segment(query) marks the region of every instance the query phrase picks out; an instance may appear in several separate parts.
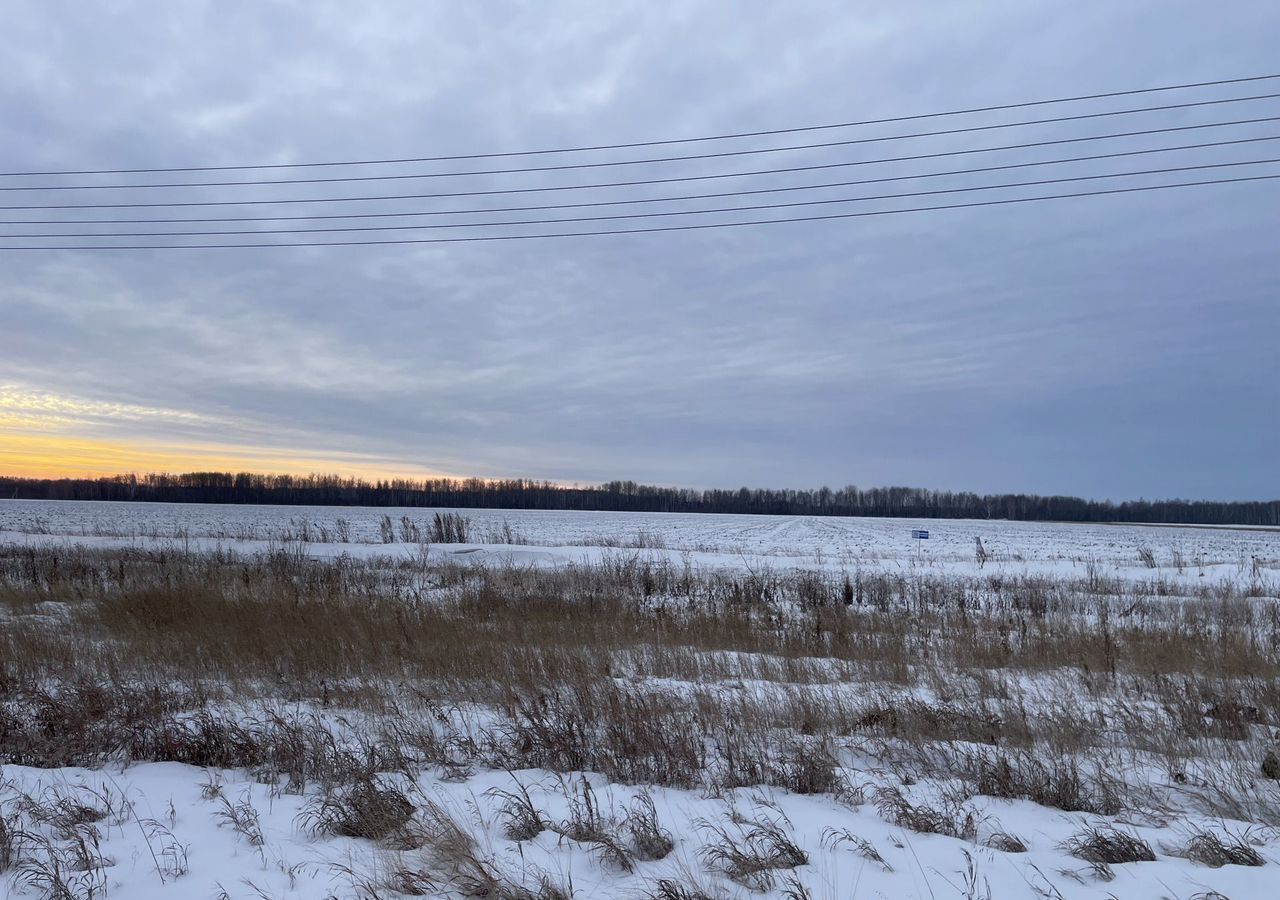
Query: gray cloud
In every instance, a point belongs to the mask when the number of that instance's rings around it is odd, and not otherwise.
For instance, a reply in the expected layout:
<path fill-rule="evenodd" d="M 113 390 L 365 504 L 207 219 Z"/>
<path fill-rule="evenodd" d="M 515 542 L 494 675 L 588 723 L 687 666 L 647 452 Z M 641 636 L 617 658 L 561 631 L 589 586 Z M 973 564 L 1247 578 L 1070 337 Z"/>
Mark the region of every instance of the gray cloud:
<path fill-rule="evenodd" d="M 117 254 L 10 254 L 0 257 L 0 383 L 35 394 L 189 414 L 181 438 L 307 450 L 345 472 L 367 457 L 413 470 L 591 480 L 620 477 L 698 485 L 888 483 L 1119 496 L 1276 494 L 1272 448 L 1280 438 L 1276 353 L 1280 186 L 1264 183 L 993 208 L 732 230 L 495 244 Z M 1264 1 L 1221 7 L 1153 1 L 1128 4 L 679 3 L 433 4 L 247 3 L 115 4 L 110 11 L 39 2 L 9 4 L 0 38 L 0 120 L 7 124 L 5 169 L 265 162 L 420 155 L 648 139 L 861 118 L 1265 72 L 1273 64 L 1280 9 Z M 174 437 L 172 418 L 139 416 L 112 431 L 151 441 Z M 1142 119 L 1154 127 L 1204 120 L 1174 113 Z M 594 175 L 570 173 L 520 184 L 583 183 Z M 316 187 L 263 189 L 260 197 L 304 196 Z M 959 139 L 910 144 L 931 150 L 974 145 Z M 1082 131 L 1045 125 L 1032 133 L 1046 139 Z M 493 175 L 466 183 L 494 188 L 515 183 Z M 817 151 L 787 155 L 798 162 L 833 158 Z"/>

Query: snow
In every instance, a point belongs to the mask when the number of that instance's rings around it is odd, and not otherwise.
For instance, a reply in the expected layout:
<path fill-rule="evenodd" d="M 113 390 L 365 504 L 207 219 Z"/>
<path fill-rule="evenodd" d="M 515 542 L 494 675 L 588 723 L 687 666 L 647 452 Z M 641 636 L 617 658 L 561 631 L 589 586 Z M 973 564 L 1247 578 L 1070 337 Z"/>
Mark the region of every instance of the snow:
<path fill-rule="evenodd" d="M 549 830 L 519 843 L 503 834 L 500 792 L 522 783 L 550 823 L 570 817 L 571 799 L 587 778 L 606 816 L 620 821 L 643 787 L 608 784 L 599 775 L 530 771 L 426 772 L 410 785 L 402 775 L 383 774 L 419 804 L 428 798 L 450 812 L 475 837 L 478 852 L 513 880 L 535 890 L 544 875 L 579 898 L 648 897 L 668 877 L 715 897 L 786 897 L 792 873 L 813 898 L 1096 898 L 1197 897 L 1262 898 L 1275 896 L 1276 830 L 1178 815 L 1175 826 L 1154 815 L 1113 822 L 1149 842 L 1158 860 L 1114 865 L 1108 882 L 1061 846 L 1084 826 L 1110 820 L 982 796 L 972 799 L 979 823 L 976 841 L 910 831 L 885 819 L 869 795 L 862 801 L 747 788 L 712 797 L 707 792 L 654 787 L 646 789 L 676 846 L 665 859 L 637 862 L 634 873 L 621 871 L 593 847 Z M 464 563 L 547 566 L 592 563 L 631 552 L 697 567 L 887 570 L 944 576 L 1011 573 L 1083 577 L 1095 570 L 1130 583 L 1158 578 L 1188 586 L 1216 579 L 1276 579 L 1280 565 L 1280 533 L 1265 530 L 982 521 L 464 510 L 478 543 L 431 546 L 430 554 Z M 394 851 L 362 839 L 313 835 L 300 826 L 315 789 L 300 797 L 239 770 L 206 770 L 173 763 L 144 763 L 96 770 L 0 765 L 0 816 L 59 847 L 68 846 L 69 834 L 35 818 L 25 797 L 82 796 L 91 806 L 108 797 L 109 815 L 89 825 L 106 865 L 97 896 L 147 900 L 227 897 L 320 898 L 369 896 L 360 885 L 421 862 L 422 850 Z M 410 556 L 423 551 L 416 543 L 382 543 L 380 520 L 429 522 L 435 510 L 0 501 L 0 545 L 76 544 L 108 548 L 158 545 L 254 552 L 283 545 L 317 556 Z M 704 849 L 716 841 L 715 825 L 736 834 L 734 820 L 773 822 L 806 852 L 808 864 L 777 872 L 771 888 L 754 891 L 716 872 Z M 1210 869 L 1167 853 L 1191 824 L 1251 840 L 1268 864 Z M 849 777 L 875 788 L 896 787 L 915 802 L 937 803 L 947 785 L 904 782 L 892 772 L 859 770 L 854 759 L 843 759 Z M 229 803 L 248 803 L 257 814 L 263 841 L 256 845 L 228 824 L 211 783 Z M 1026 854 L 990 849 L 983 842 L 996 831 L 1015 833 L 1029 846 Z M 0 873 L 0 894 L 17 898 L 42 895 L 10 873 Z M 838 836 L 847 832 L 876 849 L 885 864 L 867 858 Z M 774 683 L 747 681 L 719 687 L 756 692 L 776 690 Z M 836 682 L 813 690 L 869 691 L 874 686 Z M 980 570 L 973 551 L 978 537 L 992 558 Z M 350 524 L 350 542 L 335 540 L 341 519 Z M 1143 547 L 1155 554 L 1155 570 L 1138 559 Z M 915 528 L 929 529 L 928 543 L 910 539 Z M 688 682 L 662 683 L 662 688 L 690 689 Z M 59 608 L 38 611 L 56 623 Z"/>
<path fill-rule="evenodd" d="M 976 575 L 975 539 L 980 539 L 990 558 L 982 572 L 1085 577 L 1092 571 L 1128 580 L 1164 579 L 1190 585 L 1206 579 L 1247 577 L 1280 573 L 1280 531 L 1171 526 L 909 519 L 468 509 L 453 510 L 471 521 L 472 544 L 435 545 L 431 552 L 465 562 L 528 565 L 592 562 L 642 544 L 642 553 L 680 565 L 741 568 L 757 566 L 845 571 L 880 569 L 946 575 Z M 272 506 L 0 500 L 0 543 L 46 543 L 70 540 L 91 546 L 116 547 L 175 542 L 193 549 L 232 548 L 250 553 L 286 542 L 316 556 L 412 556 L 421 551 L 417 544 L 401 542 L 400 519 L 405 516 L 426 532 L 437 509 Z M 385 515 L 393 522 L 396 542 L 382 543 L 379 523 Z M 350 543 L 336 541 L 339 519 L 349 524 Z M 1140 549 L 1151 550 L 1157 569 L 1150 569 L 1138 556 Z M 918 542 L 910 537 L 914 529 L 928 529 L 931 538 Z"/>
<path fill-rule="evenodd" d="M 1172 836 L 1167 831 L 1139 821 L 1121 826 L 1147 840 L 1159 855 L 1157 861 L 1113 865 L 1114 881 L 1103 882 L 1059 846 L 1085 823 L 1099 820 L 1075 814 L 1051 814 L 1027 802 L 989 800 L 980 804 L 979 843 L 910 831 L 885 822 L 871 803 L 852 808 L 826 796 L 803 796 L 775 790 L 738 789 L 719 799 L 673 789 L 649 788 L 661 824 L 674 836 L 675 847 L 667 859 L 637 862 L 634 873 L 619 871 L 590 846 L 547 830 L 530 840 L 515 842 L 503 836 L 499 799 L 490 792 L 523 785 L 552 825 L 570 816 L 570 801 L 584 775 L 534 771 L 478 773 L 460 782 L 424 776 L 409 793 L 434 800 L 476 836 L 478 849 L 513 879 L 535 888 L 542 873 L 584 898 L 642 896 L 667 877 L 733 896 L 780 896 L 788 870 L 779 870 L 773 891 L 750 891 L 710 872 L 700 848 L 715 839 L 710 824 L 737 833 L 729 817 L 776 822 L 808 855 L 809 863 L 792 870 L 814 898 L 875 897 L 927 900 L 948 897 L 1036 898 L 1187 897 L 1211 889 L 1231 898 L 1273 897 L 1270 866 L 1209 868 L 1161 853 L 1158 845 Z M 97 796 L 112 795 L 113 813 L 94 826 L 100 833 L 100 852 L 107 860 L 104 896 L 146 900 L 181 897 L 287 897 L 305 900 L 356 895 L 353 883 L 414 862 L 416 851 L 396 853 L 350 837 L 313 838 L 298 826 L 306 801 L 232 771 L 209 771 L 172 763 L 147 763 L 120 770 L 41 770 L 5 765 L 3 795 L 11 804 L 18 791 L 34 797 L 53 789 L 94 802 Z M 204 786 L 212 782 L 232 804 L 247 801 L 258 814 L 263 843 L 256 846 L 219 819 L 220 800 L 210 798 Z M 620 818 L 641 789 L 610 784 L 587 775 L 604 816 Z M 982 847 L 980 842 L 997 830 L 1018 835 L 1029 847 L 1025 854 Z M 845 831 L 873 845 L 886 865 L 864 858 L 847 842 L 832 842 Z M 904 789 L 928 798 L 927 786 Z M 187 871 L 177 875 L 174 859 L 182 859 Z M 974 872 L 973 894 L 966 882 Z"/>

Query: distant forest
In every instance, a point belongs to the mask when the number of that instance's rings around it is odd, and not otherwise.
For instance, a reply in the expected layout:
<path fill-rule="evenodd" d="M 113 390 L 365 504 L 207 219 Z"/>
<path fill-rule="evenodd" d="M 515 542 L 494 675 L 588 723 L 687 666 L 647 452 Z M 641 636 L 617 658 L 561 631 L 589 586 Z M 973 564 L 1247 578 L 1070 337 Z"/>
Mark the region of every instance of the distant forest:
<path fill-rule="evenodd" d="M 778 490 L 741 488 L 736 490 L 672 488 L 617 481 L 595 486 L 565 486 L 525 479 L 496 480 L 435 478 L 370 481 L 326 475 L 268 475 L 245 473 L 191 473 L 114 476 L 94 479 L 37 479 L 0 476 L 0 498 L 55 500 L 127 501 L 394 507 L 432 507 L 794 515 L 1002 519 L 1026 521 L 1121 522 L 1280 526 L 1280 500 L 1241 502 L 1171 500 L 1111 502 L 1070 497 L 1017 494 L 986 495 L 902 487 Z"/>

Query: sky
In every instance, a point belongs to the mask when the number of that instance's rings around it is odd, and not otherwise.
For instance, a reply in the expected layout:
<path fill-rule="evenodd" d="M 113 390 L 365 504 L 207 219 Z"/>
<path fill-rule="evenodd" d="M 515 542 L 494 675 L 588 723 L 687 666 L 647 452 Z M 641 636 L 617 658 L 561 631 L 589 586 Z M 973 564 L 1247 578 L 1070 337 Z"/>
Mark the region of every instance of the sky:
<path fill-rule="evenodd" d="M 1271 498 L 1280 495 L 1280 252 L 1280 180 L 749 228 L 484 243 L 170 251 L 7 251 L 0 254 L 0 472 L 47 475 L 222 469 L 358 474 L 520 476 L 587 483 L 619 478 L 696 487 L 886 485 L 1111 497 Z M 825 124 L 1279 72 L 1280 6 L 1272 2 L 864 2 L 112 3 L 10 0 L 0 35 L 0 168 L 12 172 L 401 158 L 621 143 Z M 1155 113 L 1129 122 L 1049 124 L 1014 134 L 972 135 L 684 164 L 683 174 L 968 147 L 1245 116 L 1243 106 Z M 755 147 L 1068 114 L 1085 106 L 766 138 Z M 1111 170 L 1280 156 L 1280 143 L 1119 161 Z M 262 187 L 256 197 L 344 196 L 424 187 L 409 180 L 370 184 Z M 642 169 L 465 178 L 467 188 L 574 184 Z M 0 192 L 2 202 L 90 202 L 108 192 Z M 1277 81 L 1200 92 L 1194 99 L 1280 91 Z M 1154 94 L 1087 108 L 1112 109 L 1188 99 Z M 990 160 L 961 157 L 914 165 L 916 173 Z M 909 171 L 884 166 L 812 177 L 863 177 Z M 1230 137 L 1280 133 L 1275 123 L 1235 128 Z M 1280 115 L 1274 100 L 1247 105 L 1249 116 Z M 159 198 L 154 191 L 113 192 L 119 202 Z M 1040 158 L 1102 150 L 1088 145 L 1055 149 Z M 988 180 L 1053 177 L 1037 168 Z M 207 180 L 264 177 L 233 171 Z M 1196 131 L 1168 143 L 1212 139 Z M 307 177 L 291 168 L 265 177 Z"/>

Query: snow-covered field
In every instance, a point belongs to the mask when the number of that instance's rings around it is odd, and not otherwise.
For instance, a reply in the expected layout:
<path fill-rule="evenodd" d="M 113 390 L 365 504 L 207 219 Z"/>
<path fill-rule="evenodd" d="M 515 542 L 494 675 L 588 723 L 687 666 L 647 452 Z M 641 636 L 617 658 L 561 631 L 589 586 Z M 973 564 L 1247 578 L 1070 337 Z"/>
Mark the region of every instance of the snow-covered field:
<path fill-rule="evenodd" d="M 1246 576 L 1254 567 L 1280 568 L 1280 530 L 959 520 L 546 511 L 479 509 L 457 511 L 471 522 L 471 543 L 436 550 L 486 560 L 546 563 L 599 559 L 601 547 L 641 547 L 659 556 L 713 566 L 768 565 L 836 570 L 856 567 L 971 572 L 976 570 L 976 541 L 980 539 L 994 570 L 1080 576 L 1089 565 L 1120 577 L 1148 578 L 1152 572 L 1139 553 L 1149 550 L 1156 568 L 1166 577 L 1192 579 Z M 200 548 L 260 549 L 283 542 L 304 543 L 313 555 L 344 553 L 363 556 L 417 553 L 416 543 L 404 540 L 403 519 L 426 532 L 436 509 L 137 503 L 0 501 L 0 542 L 48 543 L 50 538 L 72 538 L 102 547 L 178 541 Z M 384 545 L 380 525 L 385 516 L 392 523 L 393 543 Z M 928 530 L 928 540 L 913 540 L 912 532 Z"/>
<path fill-rule="evenodd" d="M 57 898 L 300 898 L 487 897 L 493 900 L 783 898 L 1153 898 L 1274 898 L 1280 837 L 1280 533 L 1261 530 L 967 521 L 466 510 L 468 542 L 426 544 L 434 510 L 0 501 L 0 896 Z"/>

